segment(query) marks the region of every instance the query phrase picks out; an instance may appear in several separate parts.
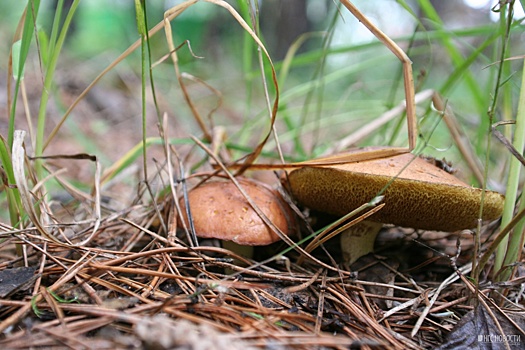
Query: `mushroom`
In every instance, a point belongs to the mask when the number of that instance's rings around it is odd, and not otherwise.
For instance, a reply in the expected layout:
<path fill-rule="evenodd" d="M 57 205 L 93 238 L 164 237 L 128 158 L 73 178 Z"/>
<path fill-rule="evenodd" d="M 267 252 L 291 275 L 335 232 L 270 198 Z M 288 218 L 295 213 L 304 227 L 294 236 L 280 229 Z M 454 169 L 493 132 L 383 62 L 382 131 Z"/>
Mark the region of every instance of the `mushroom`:
<path fill-rule="evenodd" d="M 221 240 L 231 250 L 239 253 L 239 246 L 249 246 L 268 245 L 281 239 L 268 225 L 267 226 L 233 182 L 229 181 L 209 181 L 189 191 L 188 199 L 196 235 L 201 238 L 212 238 Z M 291 235 L 295 233 L 297 224 L 292 210 L 279 193 L 265 184 L 248 178 L 236 178 L 245 192 L 270 221 L 286 235 Z M 181 197 L 180 203 L 183 219 L 188 226 L 185 202 Z M 245 250 L 241 254 L 249 257 L 251 253 Z"/>
<path fill-rule="evenodd" d="M 290 189 L 293 196 L 302 205 L 325 213 L 342 216 L 369 202 L 381 193 L 384 197 L 384 207 L 367 219 L 371 221 L 418 229 L 442 231 L 454 231 L 476 227 L 478 221 L 483 190 L 469 186 L 452 175 L 421 158 L 408 153 L 390 157 L 349 163 L 321 166 L 307 166 L 291 171 L 288 175 Z M 371 225 L 367 223 L 363 226 L 351 227 L 354 232 L 342 234 L 342 247 L 344 261 L 350 264 L 362 256 L 372 252 L 374 240 L 381 225 Z M 484 191 L 482 221 L 491 221 L 500 217 L 503 209 L 504 196 L 494 191 Z"/>

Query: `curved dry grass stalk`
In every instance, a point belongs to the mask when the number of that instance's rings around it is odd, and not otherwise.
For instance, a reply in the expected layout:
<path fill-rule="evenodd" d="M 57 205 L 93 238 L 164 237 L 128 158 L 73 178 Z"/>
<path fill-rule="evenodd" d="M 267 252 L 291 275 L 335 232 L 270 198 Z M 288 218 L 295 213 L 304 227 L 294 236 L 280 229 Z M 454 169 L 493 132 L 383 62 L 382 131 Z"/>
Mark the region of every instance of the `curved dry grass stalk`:
<path fill-rule="evenodd" d="M 47 222 L 42 222 L 41 220 L 47 221 L 45 211 L 41 212 L 41 216 L 36 213 L 33 201 L 33 194 L 30 192 L 25 171 L 25 164 L 26 156 L 23 144 L 25 136 L 25 131 L 17 130 L 19 131 L 15 131 L 13 142 L 12 159 L 13 170 L 17 186 L 22 202 L 24 209 L 32 222 L 42 236 L 59 244 L 59 240 L 44 227 L 49 223 Z"/>
<path fill-rule="evenodd" d="M 13 168 L 17 187 L 20 193 L 25 212 L 28 214 L 29 218 L 42 236 L 57 243 L 62 243 L 55 235 L 48 231 L 51 221 L 49 217 L 49 209 L 45 200 L 44 196 L 38 196 L 40 186 L 38 183 L 32 191 L 28 188 L 27 177 L 25 171 L 25 166 L 26 156 L 24 147 L 25 131 L 21 130 L 16 130 L 14 137 L 12 159 Z M 71 242 L 66 236 L 62 235 L 67 244 L 75 246 L 82 246 L 87 245 L 97 232 L 100 225 L 101 218 L 100 199 L 100 183 L 101 167 L 96 157 L 87 155 L 60 155 L 62 156 L 42 157 L 39 159 L 50 158 L 83 159 L 88 159 L 96 163 L 96 168 L 94 182 L 94 218 L 91 220 L 94 224 L 92 228 L 91 235 L 77 243 Z M 35 209 L 36 205 L 33 201 L 33 197 L 38 197 L 39 214 Z M 59 172 L 55 173 L 51 173 L 47 178 L 58 177 Z M 76 221 L 76 225 L 81 224 Z M 39 183 L 45 182 L 45 179 Z M 68 188 L 73 189 L 73 187 Z"/>

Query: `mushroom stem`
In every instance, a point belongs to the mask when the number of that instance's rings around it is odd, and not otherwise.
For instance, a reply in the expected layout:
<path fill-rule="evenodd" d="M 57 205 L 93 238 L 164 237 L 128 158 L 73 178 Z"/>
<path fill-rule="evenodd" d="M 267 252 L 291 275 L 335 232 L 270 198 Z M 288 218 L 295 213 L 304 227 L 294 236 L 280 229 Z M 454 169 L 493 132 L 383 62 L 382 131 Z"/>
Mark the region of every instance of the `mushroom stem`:
<path fill-rule="evenodd" d="M 222 240 L 221 244 L 222 248 L 226 249 L 244 258 L 253 259 L 254 251 L 254 246 L 247 245 L 243 245 L 230 241 L 226 240 Z M 225 275 L 234 275 L 237 271 L 233 269 L 229 268 L 225 268 L 224 271 Z M 234 259 L 233 264 L 238 265 L 241 263 L 238 259 Z"/>
<path fill-rule="evenodd" d="M 362 256 L 366 255 L 373 252 L 374 245 L 376 237 L 382 227 L 381 223 L 364 220 L 348 228 L 340 234 L 340 241 L 343 263 L 350 265 L 356 261 Z"/>
<path fill-rule="evenodd" d="M 245 258 L 251 259 L 253 258 L 254 248 L 253 246 L 239 244 L 232 241 L 223 240 L 222 243 L 222 247 L 228 250 Z"/>

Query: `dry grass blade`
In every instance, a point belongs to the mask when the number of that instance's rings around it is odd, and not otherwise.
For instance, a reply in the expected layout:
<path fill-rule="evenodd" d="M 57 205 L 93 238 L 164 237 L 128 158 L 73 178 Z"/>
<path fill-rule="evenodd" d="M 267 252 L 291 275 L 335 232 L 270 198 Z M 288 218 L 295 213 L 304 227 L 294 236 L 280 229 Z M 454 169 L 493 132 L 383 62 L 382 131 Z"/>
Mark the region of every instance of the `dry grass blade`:
<path fill-rule="evenodd" d="M 501 122 L 495 123 L 491 128 L 493 134 L 509 151 L 524 167 L 525 165 L 525 157 L 518 152 L 514 146 L 513 146 L 511 141 L 507 139 L 507 137 L 500 131 L 496 128 L 502 125 L 514 124 L 517 122 L 513 121 L 503 121 Z"/>
<path fill-rule="evenodd" d="M 97 232 L 102 218 L 101 211 L 101 193 L 100 189 L 101 177 L 101 166 L 97 157 L 89 154 L 74 154 L 72 155 L 66 155 L 44 156 L 33 159 L 59 159 L 82 160 L 88 160 L 95 163 L 95 172 L 93 190 L 93 198 L 81 192 L 76 188 L 65 181 L 61 180 L 58 174 L 50 174 L 66 189 L 67 189 L 70 194 L 77 198 L 87 199 L 93 203 L 94 213 L 94 217 L 86 221 L 93 222 L 93 224 L 90 235 L 82 241 L 77 243 L 68 242 L 70 245 L 81 246 L 87 245 Z M 75 224 L 80 224 L 85 222 L 76 221 Z M 39 184 L 37 184 L 34 189 L 38 188 Z M 43 179 L 40 184 L 44 182 Z"/>
<path fill-rule="evenodd" d="M 393 308 L 386 312 L 380 320 L 380 322 L 388 318 L 398 312 L 405 309 L 410 307 L 415 304 L 419 303 L 419 297 L 407 301 Z M 456 272 L 450 276 L 444 281 L 440 284 L 438 288 L 427 293 L 427 296 L 434 296 L 435 293 L 439 294 L 442 289 L 446 286 L 455 281 L 459 279 L 459 277 Z M 460 270 L 464 269 L 470 272 L 471 266 L 467 265 L 469 266 L 464 267 Z"/>
<path fill-rule="evenodd" d="M 26 158 L 25 152 L 23 144 L 25 136 L 25 131 L 16 131 L 15 134 L 13 146 L 12 161 L 16 182 L 24 207 L 31 221 L 36 227 L 40 234 L 44 237 L 55 242 L 60 243 L 60 241 L 46 228 L 50 223 L 47 212 L 48 208 L 44 206 L 44 198 L 40 198 L 38 204 L 41 208 L 40 213 L 40 218 L 35 209 L 35 205 L 32 199 L 38 191 L 39 183 L 35 187 L 33 193 L 29 190 L 24 166 Z M 96 163 L 96 167 L 94 185 L 94 205 L 95 211 L 94 224 L 92 228 L 91 235 L 79 243 L 66 242 L 71 245 L 82 246 L 88 244 L 96 233 L 100 225 L 101 216 L 100 201 L 100 180 L 101 168 L 99 162 L 96 157 L 83 154 L 80 155 L 40 157 L 39 159 L 52 159 L 56 158 L 77 159 L 88 159 Z M 49 176 L 58 176 L 58 172 Z M 73 186 L 69 188 L 73 191 Z"/>
<path fill-rule="evenodd" d="M 445 287 L 451 284 L 455 281 L 460 278 L 457 274 L 469 273 L 472 268 L 472 264 L 468 264 L 464 266 L 459 271 L 443 281 L 436 290 L 432 292 L 433 294 L 431 298 L 418 319 L 411 333 L 411 336 L 414 337 L 419 330 L 425 319 L 430 311 L 434 305 L 438 297 Z"/>
<path fill-rule="evenodd" d="M 17 187 L 19 191 L 25 211 L 28 215 L 31 221 L 36 227 L 42 236 L 52 241 L 59 243 L 59 240 L 45 228 L 46 223 L 42 223 L 35 209 L 35 205 L 33 202 L 33 195 L 29 189 L 25 172 L 25 164 L 26 156 L 23 144 L 25 136 L 25 131 L 17 130 L 14 135 L 12 155 L 12 164 Z M 45 217 L 44 211 L 42 217 Z"/>
<path fill-rule="evenodd" d="M 365 220 L 370 216 L 380 210 L 385 204 L 380 204 L 356 218 L 336 228 L 332 225 L 325 230 L 319 234 L 309 243 L 305 249 L 306 252 L 311 253 L 315 249 L 327 241 L 335 237 L 343 231 Z M 369 205 L 365 204 L 356 210 L 358 213 L 362 209 L 369 208 Z M 350 213 L 349 217 L 352 217 L 354 213 Z M 302 259 L 297 262 L 301 263 Z"/>
<path fill-rule="evenodd" d="M 391 39 L 380 30 L 349 1 L 347 0 L 341 0 L 341 2 L 369 31 L 373 33 L 375 37 L 385 44 L 386 47 L 401 61 L 403 69 L 404 84 L 406 104 L 407 121 L 409 141 L 408 151 L 410 151 L 416 148 L 417 132 L 417 124 L 415 106 L 415 91 L 412 70 L 411 60 L 401 48 Z"/>

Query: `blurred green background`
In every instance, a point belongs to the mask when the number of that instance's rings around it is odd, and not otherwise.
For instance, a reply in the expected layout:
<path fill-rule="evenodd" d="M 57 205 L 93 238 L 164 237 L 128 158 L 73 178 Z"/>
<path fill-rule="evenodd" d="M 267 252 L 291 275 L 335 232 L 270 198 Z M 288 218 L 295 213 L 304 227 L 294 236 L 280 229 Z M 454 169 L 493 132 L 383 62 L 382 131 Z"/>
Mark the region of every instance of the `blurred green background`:
<path fill-rule="evenodd" d="M 299 159 L 319 155 L 337 141 L 402 101 L 401 65 L 398 60 L 344 9 L 338 10 L 333 0 L 262 0 L 256 10 L 263 39 L 276 65 L 278 76 L 286 69 L 289 73 L 281 82 L 280 109 L 278 131 L 286 153 Z M 412 59 L 417 90 L 432 89 L 439 91 L 452 107 L 479 156 L 483 157 L 488 125 L 487 109 L 491 105 L 504 29 L 497 9 L 482 1 L 405 1 L 375 0 L 354 2 L 372 21 L 406 50 Z M 175 46 L 189 40 L 193 54 L 186 45 L 179 50 L 182 71 L 206 82 L 221 93 L 221 106 L 213 114 L 213 124 L 226 126 L 231 141 L 240 146 L 252 147 L 262 136 L 262 131 L 268 124 L 266 105 L 255 46 L 225 10 L 207 3 L 198 3 L 172 22 Z M 74 98 L 113 60 L 138 38 L 133 1 L 82 0 L 59 62 L 50 121 L 50 129 Z M 140 51 L 138 50 L 104 78 L 68 120 L 61 135 L 69 148 L 100 154 L 107 167 L 141 139 L 140 119 Z M 151 40 L 152 61 L 164 60 L 152 70 L 162 111 L 168 112 L 173 121 L 175 138 L 200 133 L 183 99 L 170 61 L 164 58 L 168 53 L 164 33 L 158 33 Z M 429 113 L 428 102 L 419 107 L 421 133 L 428 142 L 427 152 L 462 165 L 462 160 L 442 123 L 437 126 L 437 115 Z M 7 59 L 13 35 L 25 3 L 21 1 L 0 2 L 1 73 L 2 103 L 5 107 Z M 512 119 L 516 108 L 522 60 L 511 60 L 505 68 L 502 80 L 505 90 L 496 112 L 496 120 Z M 362 144 L 404 144 L 406 140 L 403 124 L 398 120 L 370 135 Z M 520 56 L 524 53 L 523 14 L 521 3 L 517 2 L 506 58 Z M 219 97 L 201 84 L 188 82 L 190 93 L 204 116 L 209 114 L 219 103 Z M 42 67 L 37 54 L 38 47 L 34 45 L 28 63 L 26 81 L 35 81 L 29 90 L 30 103 L 38 104 L 39 77 Z M 183 1 L 149 1 L 147 5 L 149 27 L 162 21 L 164 11 Z M 40 30 L 49 34 L 57 2 L 43 0 L 37 22 Z M 299 37 L 306 34 L 305 40 L 287 66 L 281 61 Z M 249 2 L 230 0 L 231 4 L 242 13 Z M 156 118 L 150 108 L 150 136 L 156 132 Z M 502 167 L 494 167 L 490 175 L 503 182 Z M 25 127 L 24 111 L 19 107 L 20 128 Z M 7 128 L 3 119 L 0 130 L 3 134 Z M 267 61 L 264 72 L 270 77 Z M 96 141 L 97 136 L 105 140 L 102 144 Z"/>

